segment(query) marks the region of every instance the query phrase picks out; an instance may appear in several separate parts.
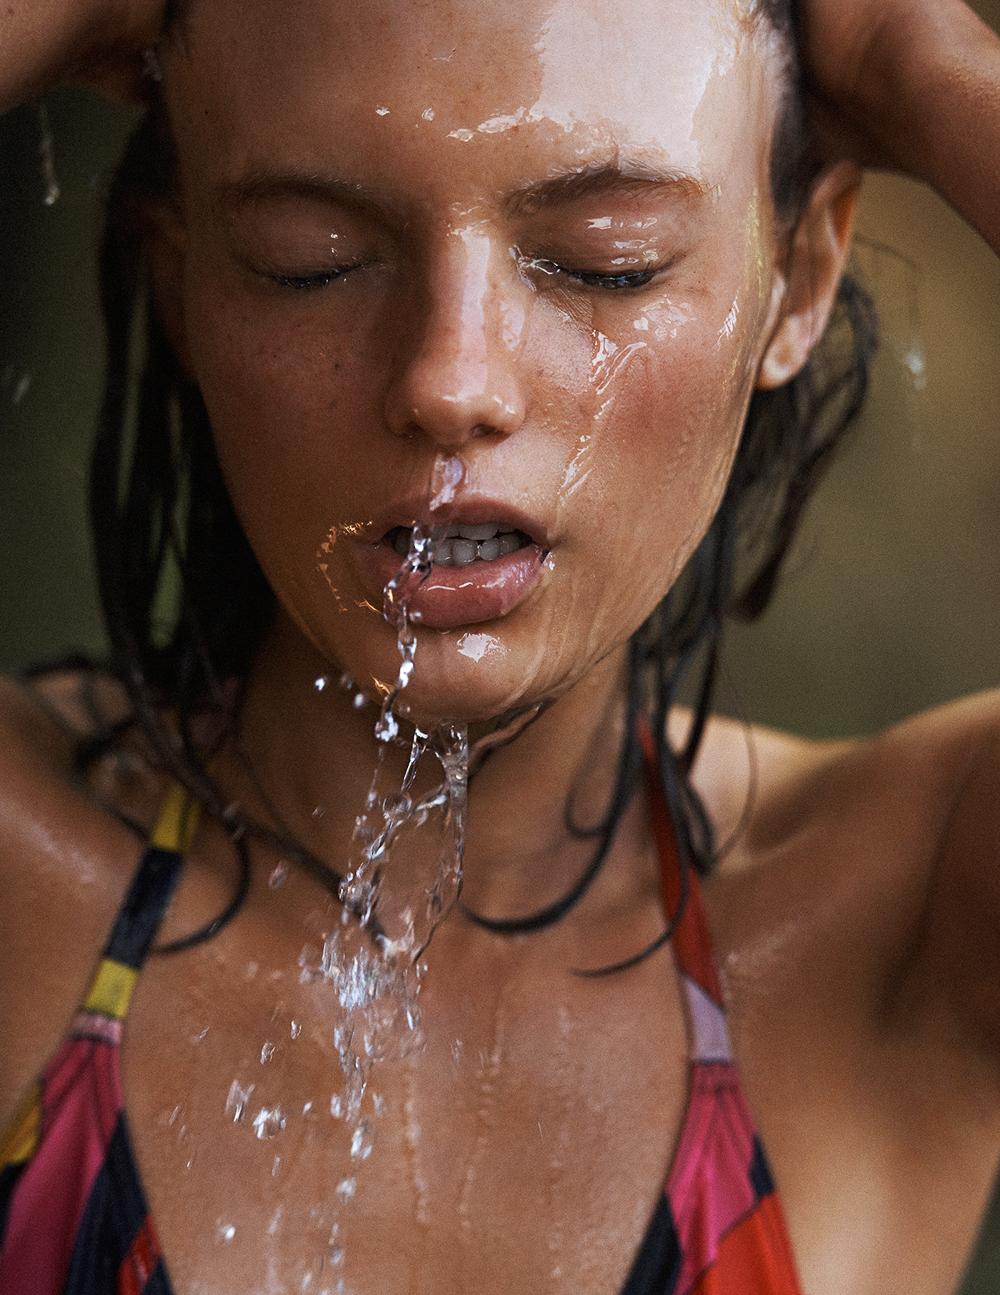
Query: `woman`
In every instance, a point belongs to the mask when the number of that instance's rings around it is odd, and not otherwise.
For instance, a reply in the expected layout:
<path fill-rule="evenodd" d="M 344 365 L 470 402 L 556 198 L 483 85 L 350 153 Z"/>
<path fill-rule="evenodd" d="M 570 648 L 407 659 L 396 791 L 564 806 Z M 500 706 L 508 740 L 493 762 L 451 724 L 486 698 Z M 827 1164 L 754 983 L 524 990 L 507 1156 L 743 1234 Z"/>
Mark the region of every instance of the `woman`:
<path fill-rule="evenodd" d="M 838 428 L 860 396 L 871 327 L 857 293 L 843 287 L 861 161 L 899 166 L 934 183 L 997 249 L 1000 45 L 959 1 L 809 3 L 796 48 L 786 6 L 684 0 L 399 6 L 194 0 L 183 9 L 31 2 L 5 6 L 0 101 L 8 105 L 70 74 L 119 90 L 134 82 L 139 50 L 156 41 L 154 113 L 121 172 L 104 268 L 114 366 L 95 473 L 99 560 L 121 681 L 55 679 L 35 699 L 7 689 L 3 747 L 4 993 L 0 1128 L 10 1123 L 0 1290 L 299 1291 L 953 1291 L 973 1241 L 1000 1152 L 995 779 L 1000 711 L 993 695 L 920 716 L 868 742 L 817 743 L 759 730 L 752 802 L 739 727 L 695 712 L 688 790 L 683 715 L 668 750 L 660 733 L 677 675 L 733 596 L 729 567 L 753 517 L 773 533 L 745 602 L 762 602 L 829 442 L 812 427 L 783 476 L 781 417 L 799 408 L 838 295 L 856 340 L 847 370 L 825 370 Z M 473 742 L 514 725 L 477 773 L 468 803 L 465 908 L 442 923 L 422 958 L 423 1047 L 379 1063 L 376 1147 L 334 1117 L 346 1047 L 312 951 L 341 926 L 328 875 L 345 864 L 371 781 L 373 712 L 325 682 L 344 670 L 369 698 L 386 696 L 399 674 L 398 629 L 381 617 L 382 597 L 420 525 L 434 531 L 437 563 L 415 593 L 416 666 L 399 706 L 423 729 L 469 725 Z M 163 389 L 179 393 L 189 478 L 211 483 L 217 453 L 225 491 L 181 500 L 190 546 L 182 572 L 190 618 L 155 639 L 177 466 Z M 131 308 L 127 230 L 140 229 L 155 300 L 135 464 L 118 462 Z M 151 831 L 175 778 L 204 803 L 199 821 L 164 826 L 125 907 L 138 826 Z M 134 988 L 120 1059 L 131 1140 L 84 1089 L 106 1061 L 117 1084 L 118 1023 Z M 730 1063 L 719 987 L 690 867 L 712 854 L 709 826 L 729 846 L 703 887 L 739 1078 Z M 809 156 L 799 112 L 795 48 L 804 56 L 829 163 Z M 32 1124 L 32 1089 L 81 1001 L 87 1022 L 46 1080 L 40 1124 Z M 120 758 L 81 787 L 73 761 L 87 739 Z M 396 866 L 405 887 L 431 848 L 417 831 Z M 251 882 L 232 918 L 233 835 Z M 657 611 L 689 562 L 692 600 Z M 407 752 L 389 743 L 384 766 L 399 787 Z M 99 981 L 92 972 L 117 911 L 121 916 Z M 142 959 L 153 936 L 179 956 Z M 54 1124 L 84 1150 L 63 1157 Z M 678 979 L 662 933 L 674 927 Z"/>

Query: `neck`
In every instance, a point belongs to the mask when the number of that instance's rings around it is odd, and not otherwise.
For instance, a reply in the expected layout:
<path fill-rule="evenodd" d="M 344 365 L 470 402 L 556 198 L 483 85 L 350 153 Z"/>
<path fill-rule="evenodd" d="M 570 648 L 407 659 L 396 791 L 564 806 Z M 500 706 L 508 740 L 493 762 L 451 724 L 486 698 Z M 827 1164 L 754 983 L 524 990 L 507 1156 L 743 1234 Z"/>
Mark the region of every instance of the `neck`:
<path fill-rule="evenodd" d="M 565 823 L 569 805 L 575 825 L 591 826 L 603 818 L 615 786 L 624 728 L 625 651 L 620 650 L 595 667 L 537 717 L 513 741 L 494 752 L 474 779 L 469 798 L 465 854 L 466 900 L 475 910 L 498 916 L 528 913 L 553 901 L 569 889 L 587 863 L 598 843 L 574 836 Z M 333 685 L 319 693 L 314 684 L 330 667 L 293 626 L 280 618 L 259 653 L 246 690 L 238 740 L 244 766 L 248 758 L 253 777 L 241 772 L 241 756 L 233 750 L 221 768 L 235 795 L 257 819 L 290 832 L 301 844 L 341 873 L 349 856 L 356 816 L 364 806 L 376 760 L 375 706 L 356 709 L 350 696 Z M 393 745 L 386 754 L 388 785 L 400 786 L 407 752 Z M 638 857 L 627 865 L 639 872 L 644 865 Z M 469 732 L 473 744 L 483 733 Z"/>

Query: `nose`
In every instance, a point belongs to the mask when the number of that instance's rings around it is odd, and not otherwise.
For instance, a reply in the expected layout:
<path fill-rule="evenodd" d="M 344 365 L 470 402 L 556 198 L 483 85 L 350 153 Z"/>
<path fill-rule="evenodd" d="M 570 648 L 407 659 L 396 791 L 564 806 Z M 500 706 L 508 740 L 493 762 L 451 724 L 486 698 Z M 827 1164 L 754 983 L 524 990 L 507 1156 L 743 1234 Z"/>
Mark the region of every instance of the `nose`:
<path fill-rule="evenodd" d="M 519 283 L 505 289 L 504 258 L 492 237 L 484 231 L 459 231 L 448 234 L 444 248 L 429 267 L 420 302 L 421 316 L 413 345 L 402 344 L 397 372 L 386 397 L 386 416 L 390 429 L 399 436 L 422 435 L 444 451 L 454 452 L 474 438 L 492 435 L 506 436 L 519 429 L 525 418 L 525 402 L 518 362 L 524 331 L 524 305 L 519 299 Z"/>

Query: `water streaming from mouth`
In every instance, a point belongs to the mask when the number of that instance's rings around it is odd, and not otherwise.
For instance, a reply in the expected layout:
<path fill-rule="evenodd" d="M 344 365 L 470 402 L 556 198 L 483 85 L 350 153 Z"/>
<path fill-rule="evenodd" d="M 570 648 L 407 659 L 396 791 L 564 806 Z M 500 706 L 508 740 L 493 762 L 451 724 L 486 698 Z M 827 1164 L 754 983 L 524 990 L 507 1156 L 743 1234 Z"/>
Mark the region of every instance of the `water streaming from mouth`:
<path fill-rule="evenodd" d="M 395 630 L 399 664 L 394 682 L 385 689 L 374 727 L 374 768 L 365 799 L 357 815 L 339 892 L 342 908 L 333 928 L 318 927 L 319 942 L 305 948 L 299 958 L 300 982 L 331 986 L 336 996 L 332 1037 L 342 1076 L 326 1101 L 305 1104 L 300 1120 L 315 1119 L 323 1108 L 343 1129 L 351 1167 L 335 1184 L 322 1211 L 331 1239 L 319 1267 L 345 1264 L 345 1214 L 363 1194 L 362 1169 L 373 1153 L 385 1099 L 372 1088 L 373 1071 L 380 1060 L 414 1058 L 424 1045 L 419 997 L 425 967 L 420 958 L 435 930 L 456 901 L 461 889 L 470 752 L 466 726 L 446 721 L 426 728 L 406 718 L 405 693 L 414 675 L 419 617 L 410 611 L 412 599 L 432 570 L 435 546 L 445 531 L 416 523 L 406 557 L 384 591 L 383 616 Z M 495 1091 L 503 1049 L 503 1010 L 492 1047 L 482 1066 L 478 1140 L 459 1200 L 459 1221 L 467 1243 L 472 1241 L 472 1201 L 494 1117 Z M 254 1085 L 234 1079 L 226 1103 L 226 1116 L 278 1150 L 287 1124 L 300 1117 L 274 1102 L 253 1102 Z M 412 1177 L 415 1223 L 425 1240 L 429 1224 L 428 1186 L 417 1156 L 421 1132 L 412 1089 L 401 1114 Z M 507 715 L 471 752 L 472 766 L 512 738 L 540 711 L 537 705 Z M 443 456 L 435 468 L 434 496 L 439 505 L 450 501 L 462 479 L 461 463 Z M 346 675 L 335 688 L 325 675 L 314 683 L 317 693 L 345 695 L 360 710 L 370 701 Z M 268 878 L 271 890 L 282 889 L 288 878 L 287 865 L 279 862 Z M 267 1066 L 280 1046 L 271 1037 L 260 1044 L 259 1064 Z M 462 1044 L 453 1044 L 454 1066 L 461 1063 Z M 294 1020 L 288 1030 L 293 1041 L 302 1027 Z M 276 1155 L 273 1177 L 282 1163 Z"/>
<path fill-rule="evenodd" d="M 342 909 L 338 926 L 322 935 L 322 946 L 302 953 L 300 979 L 305 983 L 327 983 L 336 995 L 336 1021 L 331 1034 L 343 1079 L 329 1100 L 330 1116 L 344 1125 L 353 1169 L 334 1188 L 334 1199 L 342 1210 L 360 1193 L 357 1172 L 373 1153 L 377 1122 L 385 1103 L 370 1087 L 376 1062 L 411 1055 L 423 1045 L 418 999 L 423 968 L 420 955 L 461 891 L 469 753 L 466 727 L 446 722 L 426 729 L 406 721 L 401 700 L 413 676 L 417 649 L 416 616 L 409 610 L 412 599 L 432 568 L 437 532 L 418 524 L 413 529 L 409 550 L 399 570 L 384 590 L 383 615 L 396 632 L 399 667 L 394 683 L 386 690 L 375 725 L 375 768 L 355 827 L 340 889 Z M 258 1138 L 275 1138 L 285 1127 L 285 1116 L 280 1107 L 258 1112 L 251 1123 Z M 250 1094 L 234 1083 L 227 1109 L 234 1120 L 243 1121 Z M 327 1262 L 344 1263 L 344 1240 L 339 1223 L 333 1221 Z M 445 464 L 435 490 L 438 496 L 453 492 L 460 477 Z M 341 678 L 340 690 L 355 693 L 352 681 Z"/>

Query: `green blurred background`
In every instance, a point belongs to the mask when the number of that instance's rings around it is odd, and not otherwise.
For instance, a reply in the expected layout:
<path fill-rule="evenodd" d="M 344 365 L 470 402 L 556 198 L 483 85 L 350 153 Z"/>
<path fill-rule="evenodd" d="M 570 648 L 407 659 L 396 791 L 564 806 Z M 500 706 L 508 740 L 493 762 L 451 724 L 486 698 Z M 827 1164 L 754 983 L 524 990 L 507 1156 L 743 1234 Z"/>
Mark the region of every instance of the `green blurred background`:
<path fill-rule="evenodd" d="M 965 692 L 1000 684 L 996 650 L 1000 557 L 1000 440 L 995 424 L 1000 401 L 1000 260 L 932 193 L 901 178 L 878 176 L 866 182 L 858 255 L 860 269 L 880 308 L 886 336 L 869 408 L 812 507 L 773 606 L 759 625 L 734 630 L 727 651 L 722 705 L 762 721 L 812 735 L 863 733 Z M 68 91 L 0 119 L 0 472 L 0 667 L 10 669 L 77 648 L 101 649 L 84 510 L 85 462 L 101 384 L 101 334 L 93 269 L 98 212 L 131 117 L 127 111 Z M 962 1295 L 1000 1293 L 1000 1196 Z M 61 194 L 50 206 L 43 144 L 50 126 L 52 163 Z M 981 0 L 973 6 L 1000 31 L 1000 0 Z"/>

